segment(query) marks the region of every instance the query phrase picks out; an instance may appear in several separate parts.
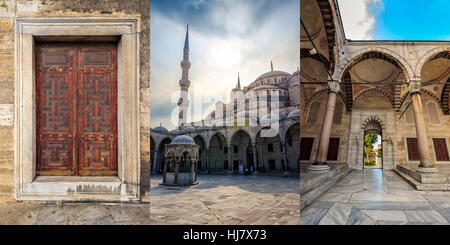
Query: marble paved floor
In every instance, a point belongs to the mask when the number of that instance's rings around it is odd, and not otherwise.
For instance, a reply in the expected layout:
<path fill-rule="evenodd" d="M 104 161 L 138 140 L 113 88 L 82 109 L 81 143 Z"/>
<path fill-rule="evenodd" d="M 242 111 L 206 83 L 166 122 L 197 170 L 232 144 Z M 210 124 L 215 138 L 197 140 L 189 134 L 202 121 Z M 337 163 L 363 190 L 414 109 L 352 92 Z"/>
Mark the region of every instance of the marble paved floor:
<path fill-rule="evenodd" d="M 248 225 L 252 224 L 269 225 L 274 224 L 291 225 L 298 225 L 300 213 L 299 184 L 299 178 L 291 178 L 260 176 L 202 175 L 198 177 L 199 185 L 188 187 L 171 187 L 159 185 L 162 181 L 162 175 L 151 175 L 150 207 L 150 224 L 191 224 Z"/>
<path fill-rule="evenodd" d="M 449 224 L 450 220 L 450 192 L 438 191 L 417 191 L 404 181 L 394 171 L 383 171 L 379 169 L 366 169 L 368 170 L 358 171 L 354 170 L 332 187 L 310 206 L 302 210 L 300 222 L 303 225 L 374 225 L 378 224 L 382 225 L 413 224 Z"/>
<path fill-rule="evenodd" d="M 110 204 L 76 203 L 54 204 L 49 204 L 26 202 L 15 202 L 0 205 L 0 225 L 140 225 L 149 224 L 150 219 L 149 216 L 150 211 L 149 207 L 149 203 L 135 204 Z"/>

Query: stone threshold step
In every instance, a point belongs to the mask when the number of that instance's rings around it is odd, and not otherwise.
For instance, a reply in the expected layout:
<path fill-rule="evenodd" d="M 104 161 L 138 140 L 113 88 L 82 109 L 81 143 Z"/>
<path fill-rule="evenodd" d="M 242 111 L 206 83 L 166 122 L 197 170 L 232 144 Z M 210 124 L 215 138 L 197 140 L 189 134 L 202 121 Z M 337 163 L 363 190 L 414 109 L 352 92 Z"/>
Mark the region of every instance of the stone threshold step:
<path fill-rule="evenodd" d="M 350 168 L 346 167 L 338 171 L 324 179 L 320 179 L 323 181 L 318 186 L 312 189 L 311 189 L 303 194 L 300 194 L 300 210 L 302 210 L 313 203 L 315 201 L 323 194 L 329 190 L 332 186 L 352 171 Z"/>
<path fill-rule="evenodd" d="M 442 172 L 430 174 L 432 173 L 422 173 L 415 171 L 417 170 L 417 166 L 400 165 L 397 165 L 396 169 L 401 172 L 412 178 L 421 184 L 449 184 L 449 178 L 448 174 L 442 173 L 440 173 Z"/>
<path fill-rule="evenodd" d="M 450 190 L 450 184 L 441 184 L 435 183 L 429 184 L 431 183 L 425 184 L 421 183 L 403 171 L 398 168 L 394 169 L 394 171 L 403 179 L 409 184 L 417 190 L 420 191 L 446 191 Z"/>

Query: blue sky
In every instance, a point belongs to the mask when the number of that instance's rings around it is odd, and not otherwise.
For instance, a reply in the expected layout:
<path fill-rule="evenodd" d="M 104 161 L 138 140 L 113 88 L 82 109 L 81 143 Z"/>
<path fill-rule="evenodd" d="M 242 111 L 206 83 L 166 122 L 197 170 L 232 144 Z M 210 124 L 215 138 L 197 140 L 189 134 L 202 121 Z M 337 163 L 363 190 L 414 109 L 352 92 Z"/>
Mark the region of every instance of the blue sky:
<path fill-rule="evenodd" d="M 346 34 L 347 39 L 360 40 L 450 40 L 450 15 L 448 11 L 450 10 L 450 0 L 338 0 Z"/>
<path fill-rule="evenodd" d="M 179 93 L 179 81 L 181 77 L 181 63 L 186 27 L 189 23 L 190 51 L 191 70 L 189 76 L 191 83 L 189 90 L 192 96 L 200 100 L 204 110 L 195 114 L 191 120 L 199 120 L 212 110 L 212 106 L 218 101 L 228 102 L 230 90 L 236 86 L 238 71 L 240 74 L 242 87 L 252 83 L 260 74 L 270 71 L 270 61 L 273 60 L 275 70 L 280 70 L 293 73 L 299 64 L 299 0 L 283 0 L 279 1 L 265 0 L 152 0 L 151 5 L 151 126 L 155 127 L 161 123 L 170 130 L 175 127 L 171 119 Z"/>

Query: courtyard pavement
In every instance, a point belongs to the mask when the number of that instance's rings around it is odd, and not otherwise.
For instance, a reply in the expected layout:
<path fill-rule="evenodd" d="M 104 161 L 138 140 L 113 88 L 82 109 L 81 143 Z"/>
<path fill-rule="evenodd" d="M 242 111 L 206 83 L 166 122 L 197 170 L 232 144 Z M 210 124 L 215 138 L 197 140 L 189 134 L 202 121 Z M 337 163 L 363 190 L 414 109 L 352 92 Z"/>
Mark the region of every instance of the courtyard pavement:
<path fill-rule="evenodd" d="M 301 212 L 300 224 L 305 225 L 374 225 L 378 224 L 383 225 L 416 224 L 443 224 L 448 225 L 450 221 L 450 192 L 438 191 L 417 191 L 402 179 L 393 171 L 383 171 L 380 169 L 368 169 L 361 171 L 354 170 L 351 172 L 325 193 L 315 202 Z"/>
<path fill-rule="evenodd" d="M 149 203 L 135 204 L 102 204 L 82 203 L 48 204 L 25 202 L 15 202 L 0 205 L 0 225 L 140 225 L 149 224 L 149 215 L 150 211 L 149 207 Z"/>
<path fill-rule="evenodd" d="M 265 176 L 206 175 L 199 175 L 197 180 L 201 183 L 190 187 L 172 187 L 159 185 L 162 181 L 162 175 L 151 175 L 150 207 L 150 224 L 196 225 L 201 224 L 234 225 L 298 225 L 300 220 L 299 179 Z"/>

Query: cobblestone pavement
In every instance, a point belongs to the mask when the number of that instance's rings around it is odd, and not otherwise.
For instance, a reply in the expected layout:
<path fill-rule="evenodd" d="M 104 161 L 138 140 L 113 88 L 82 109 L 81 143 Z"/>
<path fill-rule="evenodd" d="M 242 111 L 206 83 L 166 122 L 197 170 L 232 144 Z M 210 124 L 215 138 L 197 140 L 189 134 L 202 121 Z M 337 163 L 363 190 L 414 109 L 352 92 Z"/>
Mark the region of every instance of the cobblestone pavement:
<path fill-rule="evenodd" d="M 367 225 L 384 224 L 388 225 L 407 224 L 449 224 L 450 218 L 450 192 L 436 191 L 417 191 L 403 180 L 394 171 L 382 171 L 381 168 L 361 171 L 352 171 L 310 206 L 303 210 L 301 214 L 301 224 L 320 225 L 336 224 L 337 225 Z"/>
<path fill-rule="evenodd" d="M 299 185 L 299 178 L 272 177 L 266 176 L 202 175 L 198 176 L 199 185 L 188 187 L 171 187 L 159 185 L 162 181 L 162 175 L 151 176 L 150 206 L 150 214 L 151 224 L 200 224 L 247 225 L 251 224 L 268 225 L 276 224 L 289 225 L 298 225 L 300 212 Z"/>
<path fill-rule="evenodd" d="M 24 202 L 19 202 L 15 203 L 0 204 L 0 225 L 88 225 L 138 225 L 149 224 L 149 215 L 150 211 L 149 207 L 149 203 L 135 204 L 82 204 L 78 203 L 54 204 L 48 204 Z"/>

